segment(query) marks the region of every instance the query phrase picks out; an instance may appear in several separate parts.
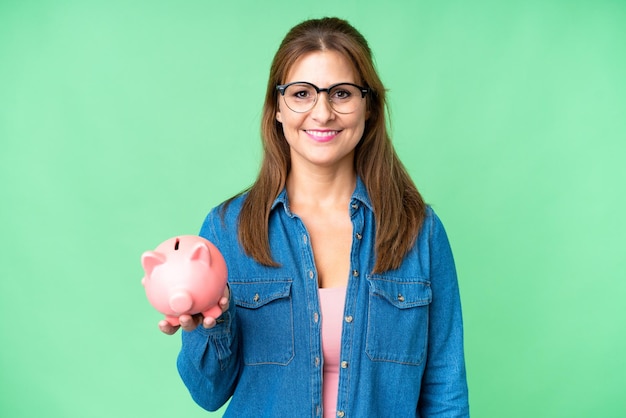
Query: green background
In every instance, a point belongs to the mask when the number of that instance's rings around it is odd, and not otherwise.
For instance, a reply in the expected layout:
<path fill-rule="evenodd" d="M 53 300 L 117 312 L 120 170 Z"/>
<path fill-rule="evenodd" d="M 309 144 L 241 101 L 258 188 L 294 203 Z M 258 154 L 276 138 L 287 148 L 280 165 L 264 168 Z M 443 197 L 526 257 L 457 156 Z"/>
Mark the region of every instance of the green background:
<path fill-rule="evenodd" d="M 260 111 L 271 58 L 287 30 L 303 19 L 331 14 L 349 19 L 369 40 L 382 78 L 389 90 L 394 144 L 422 192 L 444 221 L 455 252 L 464 308 L 470 401 L 473 417 L 626 417 L 626 252 L 624 220 L 626 165 L 626 2 L 622 0 L 438 1 L 163 1 L 34 1 L 0 0 L 0 416 L 10 418 L 213 417 L 194 404 L 178 377 L 174 362 L 181 341 L 158 332 L 159 315 L 147 302 L 141 284 L 140 254 L 173 235 L 197 232 L 208 209 L 252 183 L 260 161 L 259 130 Z"/>

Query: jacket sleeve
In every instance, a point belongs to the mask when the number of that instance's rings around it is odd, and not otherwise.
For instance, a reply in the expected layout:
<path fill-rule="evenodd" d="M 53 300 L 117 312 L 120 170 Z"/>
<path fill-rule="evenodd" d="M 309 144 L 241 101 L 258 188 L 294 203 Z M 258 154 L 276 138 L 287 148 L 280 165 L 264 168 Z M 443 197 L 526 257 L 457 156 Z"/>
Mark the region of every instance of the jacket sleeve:
<path fill-rule="evenodd" d="M 182 331 L 182 345 L 177 362 L 178 371 L 183 381 L 195 402 L 206 410 L 215 411 L 225 404 L 232 395 L 236 386 L 239 372 L 237 319 L 235 312 L 236 308 L 231 294 L 229 309 L 218 318 L 218 324 L 209 330 L 199 325 L 193 332 Z M 219 223 L 219 217 L 214 209 L 207 217 L 199 234 L 212 242 L 222 251 L 213 223 L 217 219 Z"/>
<path fill-rule="evenodd" d="M 463 329 L 459 289 L 453 256 L 445 230 L 439 218 L 429 208 L 430 216 L 424 221 L 430 223 L 426 229 L 429 234 L 432 300 L 429 315 L 429 330 L 427 360 L 424 373 L 418 407 L 419 417 L 469 417 L 469 408 L 463 342 Z"/>

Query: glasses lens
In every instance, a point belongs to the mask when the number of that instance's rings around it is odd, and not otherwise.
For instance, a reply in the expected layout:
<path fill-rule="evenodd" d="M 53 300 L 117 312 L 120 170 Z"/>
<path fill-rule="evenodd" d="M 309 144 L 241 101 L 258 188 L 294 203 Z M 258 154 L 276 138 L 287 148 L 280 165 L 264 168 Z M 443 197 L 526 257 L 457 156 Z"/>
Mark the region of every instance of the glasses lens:
<path fill-rule="evenodd" d="M 297 83 L 288 86 L 285 90 L 284 96 L 284 100 L 287 106 L 294 112 L 306 112 L 312 109 L 317 99 L 317 92 L 313 86 L 303 83 Z"/>
<path fill-rule="evenodd" d="M 329 97 L 332 106 L 335 111 L 339 113 L 351 113 L 355 111 L 361 103 L 362 97 L 361 91 L 358 87 L 348 84 L 341 84 L 334 87 L 330 90 Z"/>

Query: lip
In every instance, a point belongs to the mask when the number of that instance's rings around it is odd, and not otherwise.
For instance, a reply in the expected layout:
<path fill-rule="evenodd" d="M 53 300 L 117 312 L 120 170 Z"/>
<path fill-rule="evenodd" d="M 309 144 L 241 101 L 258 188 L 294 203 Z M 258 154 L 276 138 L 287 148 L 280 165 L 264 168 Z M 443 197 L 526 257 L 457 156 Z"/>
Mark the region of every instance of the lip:
<path fill-rule="evenodd" d="M 305 134 L 315 141 L 321 143 L 330 142 L 342 131 L 338 130 L 333 130 L 327 129 L 323 130 L 317 129 L 311 129 L 309 130 L 304 130 Z"/>

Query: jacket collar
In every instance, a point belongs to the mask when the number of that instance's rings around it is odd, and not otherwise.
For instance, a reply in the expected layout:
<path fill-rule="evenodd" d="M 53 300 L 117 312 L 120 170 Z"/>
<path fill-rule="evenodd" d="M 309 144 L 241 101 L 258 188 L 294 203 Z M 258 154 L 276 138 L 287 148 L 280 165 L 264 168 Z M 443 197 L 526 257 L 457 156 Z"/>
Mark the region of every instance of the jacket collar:
<path fill-rule="evenodd" d="M 359 175 L 357 177 L 356 186 L 351 198 L 350 205 L 361 203 L 368 207 L 373 212 L 373 207 L 365 186 Z M 272 205 L 272 210 L 274 210 L 278 205 L 282 205 L 285 211 L 288 216 L 292 217 L 294 216 L 289 207 L 289 202 L 286 187 L 283 188 L 283 189 L 274 201 Z"/>

